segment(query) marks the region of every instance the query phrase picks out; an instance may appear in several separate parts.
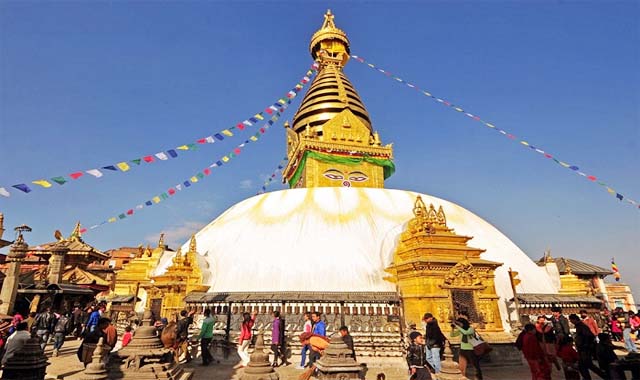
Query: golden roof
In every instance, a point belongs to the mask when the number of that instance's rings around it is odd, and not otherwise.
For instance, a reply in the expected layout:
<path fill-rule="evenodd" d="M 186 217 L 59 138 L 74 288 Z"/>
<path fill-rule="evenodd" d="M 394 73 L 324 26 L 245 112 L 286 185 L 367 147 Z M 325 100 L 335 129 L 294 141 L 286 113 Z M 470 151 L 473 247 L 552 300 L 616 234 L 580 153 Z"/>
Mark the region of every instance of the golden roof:
<path fill-rule="evenodd" d="M 330 120 L 344 110 L 349 109 L 361 120 L 368 129 L 372 129 L 369 115 L 363 103 L 354 87 L 342 70 L 349 57 L 349 44 L 346 34 L 335 26 L 332 13 L 328 10 L 322 27 L 312 36 L 310 48 L 313 58 L 319 62 L 320 66 L 319 73 L 314 79 L 300 106 L 294 118 L 292 127 L 295 132 L 300 133 L 304 131 L 308 124 L 312 131 L 321 134 L 323 124 Z"/>

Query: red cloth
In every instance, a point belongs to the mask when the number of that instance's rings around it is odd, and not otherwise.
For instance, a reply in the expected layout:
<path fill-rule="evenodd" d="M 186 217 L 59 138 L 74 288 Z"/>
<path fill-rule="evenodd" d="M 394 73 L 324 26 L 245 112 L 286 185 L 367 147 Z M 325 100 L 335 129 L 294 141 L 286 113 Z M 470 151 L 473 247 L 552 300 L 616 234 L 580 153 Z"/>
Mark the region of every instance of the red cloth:
<path fill-rule="evenodd" d="M 551 367 L 549 363 L 545 360 L 533 360 L 527 359 L 530 368 L 531 376 L 531 380 L 551 380 Z"/>
<path fill-rule="evenodd" d="M 569 343 L 564 345 L 560 346 L 557 352 L 557 356 L 562 359 L 565 364 L 570 365 L 576 364 L 579 358 L 578 354 L 574 348 Z"/>
<path fill-rule="evenodd" d="M 130 342 L 132 338 L 132 333 L 130 332 L 125 332 L 123 336 L 122 343 L 122 347 L 126 347 Z"/>
<path fill-rule="evenodd" d="M 536 337 L 535 333 L 525 333 L 523 337 L 522 352 L 527 360 L 545 360 L 545 355 Z"/>

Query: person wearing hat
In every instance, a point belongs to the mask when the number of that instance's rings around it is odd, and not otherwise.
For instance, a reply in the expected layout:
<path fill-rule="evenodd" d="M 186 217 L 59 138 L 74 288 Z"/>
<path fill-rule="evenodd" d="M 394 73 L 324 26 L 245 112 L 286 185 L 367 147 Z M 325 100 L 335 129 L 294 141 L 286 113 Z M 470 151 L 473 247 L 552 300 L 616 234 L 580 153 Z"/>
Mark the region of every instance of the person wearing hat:
<path fill-rule="evenodd" d="M 407 351 L 407 356 L 406 358 L 409 369 L 411 380 L 430 380 L 432 379 L 430 371 L 431 367 L 426 360 L 425 349 L 425 340 L 422 334 L 417 331 L 413 331 L 409 334 L 410 344 Z"/>
<path fill-rule="evenodd" d="M 22 349 L 22 348 L 31 337 L 31 336 L 27 330 L 27 322 L 19 322 L 16 327 L 16 332 L 11 335 L 7 340 L 4 355 L 1 363 L 4 368 L 5 363 L 6 365 L 7 360 L 14 356 L 16 352 Z"/>

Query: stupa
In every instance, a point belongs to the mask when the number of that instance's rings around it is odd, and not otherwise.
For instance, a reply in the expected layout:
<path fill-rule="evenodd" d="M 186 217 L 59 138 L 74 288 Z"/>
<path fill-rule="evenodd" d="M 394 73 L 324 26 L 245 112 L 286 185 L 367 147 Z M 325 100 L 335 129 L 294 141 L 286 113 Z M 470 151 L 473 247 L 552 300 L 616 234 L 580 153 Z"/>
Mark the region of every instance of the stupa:
<path fill-rule="evenodd" d="M 501 232 L 486 221 L 459 205 L 436 197 L 411 191 L 384 189 L 384 180 L 395 172 L 392 144 L 384 144 L 360 96 L 344 71 L 350 57 L 350 43 L 345 32 L 336 26 L 333 13 L 327 11 L 321 28 L 313 34 L 310 44 L 311 57 L 319 64 L 319 70 L 290 125 L 286 125 L 288 164 L 283 172 L 283 180 L 289 183 L 290 189 L 257 195 L 234 205 L 197 233 L 199 261 L 206 262 L 208 269 L 203 270 L 203 284 L 211 286 L 208 293 L 191 293 L 185 300 L 193 307 L 209 306 L 223 325 L 227 340 L 237 330 L 242 311 L 258 310 L 257 328 L 269 324 L 271 311 L 280 309 L 287 322 L 287 334 L 293 336 L 302 330 L 304 311 L 322 311 L 330 334 L 343 324 L 349 326 L 359 356 L 401 356 L 400 336 L 410 322 L 420 323 L 421 312 L 433 312 L 444 326 L 457 313 L 474 309 L 473 322 L 505 338 L 516 315 L 511 300 L 513 296 L 508 267 L 520 273 L 519 293 L 556 293 L 547 274 Z M 410 224 L 419 198 L 434 221 L 429 228 L 417 229 Z M 166 255 L 160 259 L 156 274 L 161 274 L 172 262 L 173 255 Z M 402 244 L 403 232 L 424 234 Z M 436 310 L 418 310 L 422 298 L 434 301 L 424 305 Z M 409 310 L 403 301 L 405 293 L 412 298 Z M 413 261 L 427 269 L 412 270 Z M 465 279 L 458 279 L 455 273 L 465 273 Z M 188 241 L 181 249 L 188 250 Z M 472 247 L 465 244 L 472 239 Z"/>

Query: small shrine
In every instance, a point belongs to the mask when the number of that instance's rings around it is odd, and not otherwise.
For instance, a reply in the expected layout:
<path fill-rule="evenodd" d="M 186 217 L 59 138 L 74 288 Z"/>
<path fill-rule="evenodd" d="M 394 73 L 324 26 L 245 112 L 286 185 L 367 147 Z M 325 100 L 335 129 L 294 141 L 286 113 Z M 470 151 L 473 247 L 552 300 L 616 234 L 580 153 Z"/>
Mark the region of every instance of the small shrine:
<path fill-rule="evenodd" d="M 317 368 L 317 378 L 320 380 L 338 380 L 359 379 L 361 368 L 353 356 L 352 350 L 345 344 L 341 336 L 334 335 L 331 340 L 322 357 L 315 364 Z"/>
<path fill-rule="evenodd" d="M 269 361 L 269 354 L 264 351 L 265 348 L 264 343 L 264 336 L 263 332 L 259 332 L 256 337 L 256 341 L 254 350 L 250 357 L 250 361 L 244 370 L 240 380 L 278 380 L 279 376 Z"/>
<path fill-rule="evenodd" d="M 467 315 L 472 323 L 477 324 L 480 331 L 500 333 L 504 331 L 498 306 L 499 297 L 496 293 L 494 271 L 501 263 L 485 260 L 479 257 L 485 250 L 468 246 L 467 242 L 473 237 L 457 235 L 447 224 L 446 216 L 442 208 L 436 210 L 433 204 L 426 206 L 419 195 L 413 209 L 414 218 L 409 221 L 405 230 L 401 235 L 392 263 L 386 270 L 390 275 L 385 279 L 396 283 L 403 299 L 405 320 L 409 323 L 419 323 L 424 313 L 430 311 L 442 325 L 447 324 L 461 314 Z"/>
<path fill-rule="evenodd" d="M 206 292 L 210 287 L 202 284 L 203 280 L 203 275 L 197 261 L 198 256 L 195 235 L 191 237 L 188 253 L 183 254 L 179 248 L 173 259 L 172 263 L 162 275 L 152 276 L 149 282 L 141 285 L 146 291 L 148 295 L 147 303 L 155 308 L 160 308 L 160 317 L 171 318 L 185 307 L 185 298 L 188 293 L 193 292 Z"/>
<path fill-rule="evenodd" d="M 152 250 L 149 246 L 145 248 L 140 247 L 138 251 L 137 256 L 126 264 L 124 264 L 122 269 L 116 273 L 115 288 L 113 293 L 117 296 L 130 296 L 134 298 L 138 297 L 146 302 L 146 292 L 144 287 L 149 285 L 149 282 L 160 260 L 166 249 L 164 241 L 164 234 L 161 233 L 157 247 Z M 146 306 L 145 302 L 136 304 L 136 311 L 141 311 Z"/>
<path fill-rule="evenodd" d="M 147 309 L 143 314 L 142 325 L 138 327 L 130 343 L 125 347 L 113 354 L 109 364 L 107 372 L 111 375 L 116 374 L 118 379 L 155 380 L 167 379 L 168 380 L 189 380 L 193 377 L 193 373 L 184 371 L 181 365 L 176 362 L 174 356 L 172 348 L 165 348 L 153 325 L 152 316 L 151 312 Z"/>

